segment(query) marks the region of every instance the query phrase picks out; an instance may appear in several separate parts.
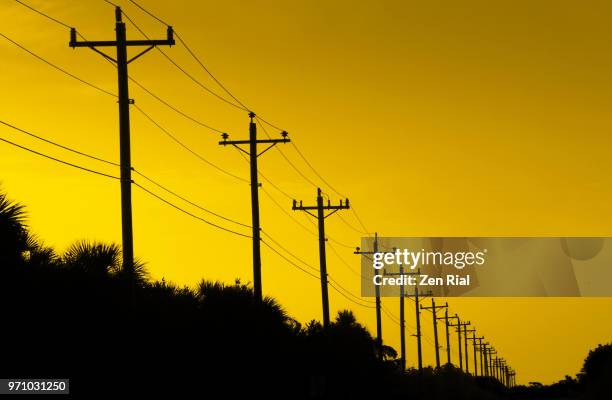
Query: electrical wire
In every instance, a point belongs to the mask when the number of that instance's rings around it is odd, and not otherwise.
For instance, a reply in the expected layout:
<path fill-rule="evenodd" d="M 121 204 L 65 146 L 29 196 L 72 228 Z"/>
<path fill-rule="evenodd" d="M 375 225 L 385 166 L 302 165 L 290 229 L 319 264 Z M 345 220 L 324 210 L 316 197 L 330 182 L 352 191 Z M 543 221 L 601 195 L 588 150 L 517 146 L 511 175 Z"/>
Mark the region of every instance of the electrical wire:
<path fill-rule="evenodd" d="M 188 72 L 163 51 L 163 50 L 156 46 L 155 49 L 159 51 L 164 57 L 180 71 L 200 87 L 210 94 L 214 96 L 220 100 L 226 103 L 243 111 L 249 111 L 248 109 L 240 105 L 234 103 L 221 96 L 205 85 Z M 149 36 L 142 30 L 128 14 L 122 11 L 123 16 L 132 24 L 136 30 L 148 40 L 150 40 Z"/>
<path fill-rule="evenodd" d="M 29 9 L 63 26 L 69 29 L 73 28 L 72 27 L 61 21 L 47 14 L 42 12 L 19 0 L 15 0 L 16 2 Z"/>
<path fill-rule="evenodd" d="M 132 184 L 136 186 L 153 197 L 183 213 L 218 229 L 231 233 L 235 235 L 244 237 L 248 238 L 252 238 L 252 236 L 235 231 L 221 226 L 198 216 L 182 208 L 158 195 L 136 182 L 132 180 Z"/>
<path fill-rule="evenodd" d="M 262 243 L 272 251 L 289 263 L 291 265 L 312 277 L 320 281 L 320 277 L 316 275 L 301 267 L 297 264 L 285 256 L 265 241 L 265 240 L 261 239 L 261 243 Z"/>
<path fill-rule="evenodd" d="M 2 120 L 0 120 L 0 124 L 2 124 L 13 129 L 42 141 L 52 145 L 69 151 L 82 156 L 98 161 L 111 165 L 119 167 L 120 164 L 97 157 L 77 150 L 42 137 L 18 127 Z"/>
<path fill-rule="evenodd" d="M 84 80 L 62 68 L 31 51 L 25 47 L 2 33 L 0 33 L 0 37 L 1 36 L 11 43 L 43 62 L 57 70 L 84 84 L 110 96 L 117 98 L 117 95 L 98 86 Z"/>
<path fill-rule="evenodd" d="M 223 173 L 233 178 L 245 183 L 249 184 L 249 181 L 222 168 L 203 157 L 203 156 L 186 145 L 175 136 L 157 122 L 139 106 L 135 104 L 133 106 L 141 113 L 154 125 L 169 137 L 176 143 L 180 146 L 205 163 Z"/>
<path fill-rule="evenodd" d="M 248 107 L 229 91 L 225 85 L 218 79 L 212 73 L 195 53 L 187 44 L 182 38 L 176 30 L 174 30 L 174 35 L 192 57 L 206 72 L 217 84 L 221 88 L 246 111 L 248 111 L 251 109 Z M 141 10 L 156 20 L 164 25 L 171 26 L 166 23 L 146 9 L 134 0 L 128 0 L 133 4 Z"/>
<path fill-rule="evenodd" d="M 252 228 L 252 226 L 247 224 L 242 223 L 233 219 L 226 217 L 220 214 L 210 210 L 180 195 L 142 173 L 134 168 L 132 168 L 132 171 L 143 178 L 165 191 L 172 195 L 197 208 L 205 212 L 224 220 L 246 228 Z"/>
<path fill-rule="evenodd" d="M 113 179 L 120 180 L 120 178 L 115 176 L 104 173 L 94 170 L 69 162 L 56 158 L 40 152 L 34 150 L 3 138 L 0 138 L 0 141 L 7 143 L 24 150 L 43 157 L 75 168 L 95 174 Z"/>

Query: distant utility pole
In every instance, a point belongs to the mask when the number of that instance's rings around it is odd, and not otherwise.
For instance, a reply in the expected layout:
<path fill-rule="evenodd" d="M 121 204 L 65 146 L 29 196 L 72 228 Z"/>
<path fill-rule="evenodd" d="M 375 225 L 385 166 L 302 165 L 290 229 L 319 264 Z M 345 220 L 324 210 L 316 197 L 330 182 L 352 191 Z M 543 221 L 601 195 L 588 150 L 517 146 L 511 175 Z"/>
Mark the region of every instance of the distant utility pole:
<path fill-rule="evenodd" d="M 494 377 L 495 377 L 495 371 L 493 363 L 493 355 L 496 354 L 497 354 L 497 352 L 494 348 L 490 347 L 488 351 L 489 369 L 489 376 Z"/>
<path fill-rule="evenodd" d="M 322 294 L 323 316 L 324 327 L 328 327 L 330 323 L 329 309 L 327 269 L 326 265 L 325 228 L 325 219 L 340 210 L 349 209 L 349 201 L 347 198 L 344 204 L 341 199 L 338 205 L 331 205 L 329 199 L 327 205 L 323 205 L 323 199 L 321 189 L 317 188 L 317 206 L 303 206 L 302 201 L 298 203 L 294 199 L 292 209 L 297 210 L 304 211 L 318 220 L 319 240 L 320 269 Z M 311 210 L 317 210 L 317 215 L 311 213 Z M 325 214 L 329 209 L 332 212 Z"/>
<path fill-rule="evenodd" d="M 434 337 L 435 346 L 436 366 L 438 369 L 440 366 L 440 362 L 439 347 L 437 327 L 437 309 L 447 308 L 447 304 L 436 307 L 434 297 L 431 300 L 432 305 L 430 307 L 426 307 L 421 305 L 421 309 L 426 309 L 431 310 L 432 314 Z"/>
<path fill-rule="evenodd" d="M 445 313 L 444 317 L 440 317 L 436 318 L 439 320 L 443 320 L 445 321 L 445 325 L 446 331 L 445 330 L 446 338 L 446 342 L 447 364 L 451 366 L 451 354 L 450 341 L 449 324 L 448 307 L 448 303 L 445 303 Z"/>
<path fill-rule="evenodd" d="M 253 284 L 255 299 L 261 302 L 263 297 L 262 291 L 261 268 L 261 252 L 260 250 L 261 234 L 259 208 L 259 197 L 258 192 L 259 188 L 257 159 L 261 155 L 277 144 L 280 143 L 289 143 L 288 134 L 285 130 L 281 133 L 282 139 L 257 139 L 257 127 L 254 121 L 255 114 L 250 112 L 249 136 L 249 140 L 228 140 L 229 136 L 227 133 L 222 134 L 222 140 L 218 144 L 224 146 L 231 145 L 248 155 L 250 160 L 250 180 L 252 215 L 252 234 L 253 256 Z M 258 152 L 257 144 L 268 144 L 269 146 L 262 151 Z M 239 145 L 249 145 L 249 151 L 245 150 Z"/>
<path fill-rule="evenodd" d="M 471 330 L 472 334 L 473 332 L 472 337 L 468 338 L 468 340 L 472 340 L 473 347 L 474 363 L 474 376 L 478 376 L 478 349 L 477 341 L 482 339 L 483 338 L 476 337 L 475 331 L 477 330 L 473 329 Z M 481 367 L 481 375 L 483 374 L 482 369 Z"/>
<path fill-rule="evenodd" d="M 478 338 L 478 349 L 480 361 L 480 366 L 481 376 L 486 376 L 486 372 L 484 366 L 483 344 L 483 342 L 484 336 Z"/>
<path fill-rule="evenodd" d="M 421 338 L 422 338 L 420 318 L 420 296 L 431 296 L 433 292 L 429 291 L 427 293 L 419 294 L 418 285 L 415 285 L 414 297 L 416 314 L 416 327 L 417 331 L 415 336 L 417 337 L 417 346 L 418 366 L 419 372 L 422 372 L 423 365 L 422 358 L 422 342 Z M 420 268 L 417 273 L 420 275 Z"/>
<path fill-rule="evenodd" d="M 464 331 L 464 336 L 465 354 L 464 352 L 465 358 L 465 370 L 469 375 L 469 363 L 468 342 L 468 332 L 475 332 L 475 329 L 467 329 L 468 324 L 463 325 Z"/>
<path fill-rule="evenodd" d="M 400 367 L 402 372 L 405 371 L 406 363 L 405 333 L 405 313 L 404 309 L 405 287 L 403 284 L 400 287 L 400 297 L 399 301 L 400 315 Z M 421 272 L 415 272 L 405 273 L 404 269 L 402 264 L 399 264 L 399 273 L 385 273 L 385 275 L 398 275 L 402 280 L 404 276 L 412 275 L 416 275 Z"/>
<path fill-rule="evenodd" d="M 379 354 L 379 358 L 382 359 L 383 357 L 383 352 L 382 348 L 383 344 L 382 327 L 380 285 L 374 285 L 375 293 L 376 326 L 377 334 L 376 340 L 378 346 Z M 379 252 L 378 249 L 378 237 L 377 232 L 375 232 L 373 246 L 373 251 L 361 251 L 358 246 L 353 254 L 366 255 L 373 255 Z M 375 270 L 376 276 L 379 274 L 379 270 Z"/>
<path fill-rule="evenodd" d="M 471 324 L 470 321 L 462 322 L 456 314 L 453 318 L 457 318 L 457 324 L 449 324 L 457 328 L 458 340 L 458 345 L 459 365 L 460 369 L 463 369 L 462 352 L 463 343 L 461 338 L 462 334 L 462 328 L 466 327 Z M 466 365 L 466 372 L 469 372 L 468 363 L 467 365 L 468 360 L 467 351 L 467 345 L 466 347 L 465 355 Z"/>
<path fill-rule="evenodd" d="M 120 139 L 120 172 L 122 227 L 122 243 L 123 269 L 128 274 L 133 274 L 134 270 L 133 231 L 132 225 L 131 174 L 132 169 L 131 162 L 130 137 L 130 115 L 129 105 L 135 102 L 129 98 L 128 81 L 128 64 L 157 46 L 170 46 L 175 44 L 172 27 L 168 26 L 167 31 L 167 40 L 127 40 L 125 24 L 122 20 L 122 12 L 120 7 L 115 8 L 116 29 L 116 37 L 114 41 L 78 41 L 75 27 L 71 29 L 69 46 L 73 48 L 80 47 L 88 47 L 116 64 L 118 75 L 118 95 Z M 128 60 L 127 47 L 146 46 L 147 48 L 132 58 Z M 99 50 L 98 47 L 116 47 L 116 59 Z"/>

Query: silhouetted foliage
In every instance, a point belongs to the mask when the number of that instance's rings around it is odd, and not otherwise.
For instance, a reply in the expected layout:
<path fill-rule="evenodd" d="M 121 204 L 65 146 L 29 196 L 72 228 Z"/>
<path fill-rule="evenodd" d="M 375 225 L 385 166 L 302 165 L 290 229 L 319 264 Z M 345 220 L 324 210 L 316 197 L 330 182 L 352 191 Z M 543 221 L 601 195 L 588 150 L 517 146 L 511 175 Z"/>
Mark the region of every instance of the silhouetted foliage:
<path fill-rule="evenodd" d="M 595 349 L 591 350 L 586 358 L 579 378 L 585 387 L 587 399 L 602 399 L 610 396 L 612 392 L 612 343 L 610 344 L 600 345 Z"/>
<path fill-rule="evenodd" d="M 384 360 L 378 360 L 375 340 L 349 309 L 340 311 L 327 329 L 314 320 L 303 325 L 289 316 L 275 299 L 266 296 L 262 302 L 256 301 L 251 287 L 237 280 L 232 285 L 204 280 L 194 289 L 160 281 L 150 282 L 144 263 L 137 262 L 134 275 L 123 275 L 120 248 L 113 244 L 78 241 L 60 255 L 29 233 L 26 227 L 24 209 L 0 194 L 0 312 L 4 317 L 0 377 L 70 378 L 72 393 L 117 397 L 121 392 L 141 396 L 192 392 L 206 398 L 319 398 L 342 399 L 364 398 L 449 399 L 494 399 L 505 394 L 498 381 L 470 377 L 451 366 L 436 369 L 399 371 L 394 348 L 384 345 Z M 602 376 L 609 373 L 609 350 L 597 350 L 585 363 L 584 378 L 596 391 Z"/>

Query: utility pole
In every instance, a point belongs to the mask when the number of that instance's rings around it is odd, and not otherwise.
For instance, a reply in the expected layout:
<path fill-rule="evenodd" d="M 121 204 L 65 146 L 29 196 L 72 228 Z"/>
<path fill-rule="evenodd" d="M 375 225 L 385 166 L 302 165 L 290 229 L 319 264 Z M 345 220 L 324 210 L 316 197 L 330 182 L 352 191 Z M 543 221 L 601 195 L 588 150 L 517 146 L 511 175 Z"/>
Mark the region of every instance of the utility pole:
<path fill-rule="evenodd" d="M 344 204 L 341 199 L 339 205 L 331 205 L 329 199 L 327 205 L 323 205 L 323 199 L 321 189 L 317 188 L 317 206 L 303 206 L 302 201 L 298 205 L 296 200 L 293 201 L 293 210 L 297 210 L 304 211 L 318 220 L 319 242 L 320 270 L 320 275 L 322 295 L 323 317 L 324 327 L 328 327 L 330 323 L 329 309 L 327 268 L 326 264 L 325 229 L 325 219 L 340 210 L 349 209 L 349 201 L 347 198 Z M 317 215 L 311 213 L 311 210 L 317 210 Z M 325 214 L 329 209 L 332 212 Z"/>
<path fill-rule="evenodd" d="M 421 306 L 421 309 L 427 309 L 431 310 L 432 314 L 435 348 L 436 363 L 436 367 L 439 368 L 440 366 L 440 361 L 439 348 L 437 328 L 437 309 L 447 308 L 447 305 L 437 306 L 436 307 L 434 297 L 431 300 L 432 305 L 429 307 Z"/>
<path fill-rule="evenodd" d="M 494 377 L 495 377 L 495 371 L 493 363 L 493 355 L 498 353 L 497 352 L 494 348 L 490 347 L 488 352 L 489 364 L 489 376 Z"/>
<path fill-rule="evenodd" d="M 88 47 L 116 64 L 118 76 L 119 131 L 120 129 L 120 174 L 121 196 L 122 232 L 122 244 L 123 270 L 129 275 L 133 275 L 134 269 L 133 230 L 132 224 L 131 173 L 132 169 L 131 162 L 130 137 L 130 115 L 129 105 L 135 102 L 129 98 L 128 75 L 128 64 L 157 46 L 171 46 L 175 44 L 172 27 L 167 26 L 167 38 L 163 40 L 127 40 L 125 24 L 122 20 L 122 12 L 120 7 L 115 7 L 116 36 L 114 41 L 78 41 L 76 29 L 71 27 L 69 46 L 73 48 L 80 47 Z M 146 46 L 147 48 L 129 60 L 127 52 L 128 47 L 141 47 Z M 116 59 L 102 52 L 98 47 L 116 47 Z"/>
<path fill-rule="evenodd" d="M 464 352 L 465 360 L 465 367 L 466 373 L 470 374 L 469 373 L 469 364 L 468 343 L 468 335 L 467 337 L 468 332 L 474 332 L 476 331 L 472 329 L 468 330 L 467 327 L 471 323 L 467 322 L 469 323 L 463 325 L 464 332 L 464 336 L 465 354 Z"/>
<path fill-rule="evenodd" d="M 444 317 L 438 317 L 438 319 L 442 319 L 445 321 L 446 335 L 446 343 L 447 363 L 449 365 L 451 365 L 451 356 L 450 341 L 449 324 L 448 307 L 448 303 L 444 303 L 446 308 Z"/>
<path fill-rule="evenodd" d="M 462 351 L 462 347 L 463 345 L 461 337 L 461 333 L 462 327 L 464 328 L 471 324 L 470 321 L 462 322 L 461 321 L 457 315 L 454 315 L 456 316 L 452 317 L 457 319 L 457 324 L 450 324 L 450 326 L 453 326 L 457 328 L 458 338 L 458 351 L 460 363 L 459 367 L 463 370 Z M 466 347 L 465 356 L 466 364 L 466 372 L 469 372 L 467 351 L 467 344 Z"/>
<path fill-rule="evenodd" d="M 472 333 L 472 337 L 468 338 L 468 340 L 472 340 L 473 345 L 474 365 L 474 376 L 478 376 L 478 358 L 477 341 L 483 339 L 481 338 L 476 337 L 475 333 L 476 329 L 473 329 L 469 331 L 473 332 Z M 482 374 L 482 367 L 481 369 L 481 376 Z"/>
<path fill-rule="evenodd" d="M 423 363 L 422 362 L 422 339 L 420 317 L 420 296 L 431 296 L 433 292 L 429 291 L 420 295 L 419 292 L 418 285 L 415 285 L 414 298 L 415 303 L 416 319 L 416 325 L 417 331 L 415 336 L 417 337 L 417 346 L 418 366 L 419 372 L 422 372 Z M 417 272 L 418 275 L 420 275 L 420 268 Z"/>
<path fill-rule="evenodd" d="M 252 217 L 253 275 L 253 281 L 254 295 L 257 301 L 261 302 L 263 297 L 261 273 L 261 234 L 259 208 L 259 196 L 258 192 L 259 188 L 258 175 L 258 157 L 279 143 L 289 143 L 288 134 L 285 130 L 281 132 L 282 139 L 257 139 L 257 127 L 254 121 L 255 113 L 249 112 L 250 123 L 249 126 L 249 140 L 228 140 L 229 136 L 226 132 L 222 134 L 222 140 L 218 144 L 224 146 L 231 145 L 249 156 L 250 166 L 250 179 L 251 195 Z M 257 144 L 268 144 L 269 146 L 262 151 L 258 152 Z M 245 150 L 239 145 L 249 145 L 249 151 Z"/>
<path fill-rule="evenodd" d="M 404 309 L 405 287 L 403 283 L 400 287 L 400 297 L 399 301 L 400 311 L 400 367 L 402 372 L 405 372 L 406 360 L 405 337 L 405 314 Z M 402 264 L 399 264 L 399 273 L 387 273 L 383 271 L 384 274 L 393 276 L 394 275 L 400 276 L 401 279 L 404 279 L 404 276 L 421 274 L 419 272 L 415 272 L 405 273 L 404 269 Z"/>
<path fill-rule="evenodd" d="M 479 342 L 478 346 L 478 350 L 480 358 L 480 366 L 481 376 L 486 376 L 486 372 L 484 366 L 484 364 L 483 359 L 484 361 L 483 352 L 483 342 L 484 336 L 478 338 L 478 342 Z"/>
<path fill-rule="evenodd" d="M 382 329 L 381 304 L 380 288 L 379 285 L 374 285 L 375 293 L 375 300 L 376 322 L 376 327 L 377 335 L 376 339 L 379 352 L 379 358 L 382 359 L 383 357 L 383 352 L 382 348 L 383 344 Z M 366 255 L 373 255 L 379 252 L 378 249 L 378 237 L 377 232 L 375 232 L 372 251 L 361 251 L 358 246 L 353 254 Z M 379 270 L 375 270 L 375 276 L 379 276 Z"/>

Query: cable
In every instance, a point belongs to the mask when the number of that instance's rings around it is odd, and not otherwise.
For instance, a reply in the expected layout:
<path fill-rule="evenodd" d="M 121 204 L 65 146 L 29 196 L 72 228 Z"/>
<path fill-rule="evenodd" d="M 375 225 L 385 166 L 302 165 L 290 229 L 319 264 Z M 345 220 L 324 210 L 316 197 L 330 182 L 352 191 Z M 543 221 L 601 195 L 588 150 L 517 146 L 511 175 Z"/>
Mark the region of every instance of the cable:
<path fill-rule="evenodd" d="M 143 85 L 130 76 L 127 76 L 130 80 L 148 94 L 172 110 L 195 123 L 218 133 L 224 133 L 224 132 L 196 119 L 177 108 L 178 107 L 173 106 L 154 93 L 148 89 Z M 33 11 L 48 18 L 53 21 L 65 27 L 72 28 L 64 23 L 32 7 L 18 0 L 14 0 L 21 4 Z M 83 35 L 77 32 L 77 35 L 84 40 L 87 40 Z M 116 66 L 113 62 L 105 58 L 111 65 Z M 114 93 L 107 92 L 115 97 L 118 97 Z M 103 0 L 110 4 L 114 4 L 106 0 Z M 87 83 L 89 86 L 94 86 L 88 83 Z M 41 57 L 34 55 L 39 58 Z M 107 93 L 106 91 L 103 92 Z"/>
<path fill-rule="evenodd" d="M 279 147 L 275 147 L 276 149 L 291 167 L 305 180 L 314 187 L 318 189 L 318 185 L 311 180 L 300 171 L 289 159 L 282 151 Z M 269 139 L 271 139 L 271 137 L 264 125 L 260 123 L 261 128 L 265 131 L 264 132 Z M 260 121 L 260 118 L 256 116 L 255 119 L 259 121 Z"/>
<path fill-rule="evenodd" d="M 271 250 L 293 266 L 312 277 L 320 281 L 320 277 L 312 273 L 301 267 L 286 257 L 281 253 L 261 238 L 261 242 Z"/>
<path fill-rule="evenodd" d="M 328 285 L 338 293 L 344 297 L 346 299 L 359 306 L 366 308 L 373 308 L 376 306 L 370 306 L 363 304 L 359 303 L 343 293 L 343 292 L 339 290 L 330 282 L 328 282 Z"/>
<path fill-rule="evenodd" d="M 244 111 L 250 110 L 222 84 L 208 69 L 189 47 L 181 37 L 175 32 L 176 36 L 185 47 L 190 54 L 224 91 L 240 104 L 239 106 L 218 95 L 188 73 L 165 53 L 161 49 L 157 48 L 168 60 L 192 80 L 204 89 L 221 100 Z M 171 105 L 153 93 L 130 76 L 130 80 L 150 95 L 174 111 L 196 123 L 209 129 L 219 133 L 225 133 L 222 131 L 212 127 L 190 116 Z M 294 142 L 291 142 L 294 148 L 307 165 L 310 167 L 317 177 L 337 194 L 342 197 L 345 197 L 324 179 L 302 153 Z M 43 61 L 76 79 L 86 84 L 113 96 L 118 96 L 87 82 L 48 62 L 3 35 L 7 39 Z M 343 223 L 360 233 L 369 235 L 370 233 L 353 206 L 352 210 L 357 220 L 364 230 L 361 231 L 355 228 L 341 217 Z M 319 186 L 303 174 L 288 158 L 281 150 L 277 148 L 283 157 L 302 178 L 315 187 Z M 66 27 L 71 28 L 68 25 L 17 0 L 17 2 L 42 15 Z M 152 17 L 163 24 L 169 26 L 159 18 L 144 8 L 133 0 L 129 0 L 133 4 Z M 126 18 L 144 37 L 148 39 L 148 35 L 124 12 Z M 280 131 L 282 129 L 258 116 L 258 120 Z M 262 123 L 262 128 L 268 137 L 270 137 Z M 104 1 L 116 7 L 117 5 L 107 0 Z"/>
<path fill-rule="evenodd" d="M 355 275 L 359 277 L 360 277 L 361 280 L 365 280 L 362 275 L 354 270 L 344 258 L 343 259 L 335 248 L 331 243 L 327 243 L 329 247 L 336 256 L 341 262 L 343 264 Z"/>
<path fill-rule="evenodd" d="M 328 274 L 328 280 L 336 285 L 343 290 L 343 291 L 359 301 L 363 302 L 364 303 L 375 304 L 375 301 L 371 300 L 363 299 L 362 297 L 358 296 L 350 291 L 344 287 L 337 281 L 334 279 Z"/>
<path fill-rule="evenodd" d="M 264 235 L 269 239 L 276 245 L 279 247 L 288 254 L 290 255 L 301 263 L 308 268 L 316 272 L 319 272 L 319 269 L 306 262 L 302 259 L 291 252 L 268 234 L 262 230 L 261 233 Z"/>
<path fill-rule="evenodd" d="M 120 180 L 120 178 L 115 176 L 104 173 L 87 168 L 56 158 L 40 152 L 36 151 L 24 146 L 18 144 L 3 138 L 0 138 L 0 141 L 7 143 L 32 153 L 46 158 L 69 166 L 86 171 L 91 173 L 110 178 Z"/>
<path fill-rule="evenodd" d="M 97 90 L 111 96 L 116 98 L 119 97 L 115 94 L 100 87 L 86 81 L 69 72 L 47 60 L 31 51 L 26 48 L 20 44 L 14 41 L 5 35 L 0 32 L 0 36 L 4 37 L 5 39 L 21 49 L 52 67 L 69 76 L 76 80 Z"/>
<path fill-rule="evenodd" d="M 176 143 L 196 157 L 210 166 L 216 169 L 225 174 L 245 183 L 250 183 L 249 181 L 226 170 L 209 161 L 198 153 L 193 150 L 178 139 L 166 129 L 159 124 L 151 117 L 146 113 L 137 104 L 132 105 L 141 113 L 152 123 L 169 137 Z"/>
<path fill-rule="evenodd" d="M 152 179 L 140 172 L 134 168 L 132 168 L 133 172 L 147 180 L 163 190 L 171 194 L 189 204 L 203 211 L 222 219 L 247 228 L 252 228 L 252 226 L 237 221 L 212 211 L 201 206 L 193 202 L 171 190 Z"/>
<path fill-rule="evenodd" d="M 0 124 L 2 124 L 13 129 L 40 140 L 58 147 L 69 151 L 89 158 L 95 160 L 119 167 L 120 164 L 97 157 L 74 149 L 60 144 L 44 138 L 8 123 L 4 121 L 0 120 Z"/>
<path fill-rule="evenodd" d="M 232 230 L 221 226 L 209 221 L 194 214 L 189 212 L 165 199 L 149 190 L 144 187 L 136 182 L 132 181 L 132 185 L 133 184 L 138 187 L 145 192 L 161 201 L 166 204 L 192 217 L 218 229 L 240 236 L 248 238 L 252 238 L 252 236 L 238 232 Z"/>
<path fill-rule="evenodd" d="M 234 100 L 241 106 L 244 110 L 249 111 L 250 109 L 228 90 L 226 86 L 221 83 L 214 75 L 196 55 L 182 38 L 175 29 L 174 35 L 178 40 L 185 48 L 188 52 L 195 60 L 205 71 L 217 84 L 220 87 Z M 156 20 L 164 25 L 171 26 L 166 23 L 133 0 L 128 0 L 133 4 L 141 10 Z"/>
<path fill-rule="evenodd" d="M 16 2 L 29 9 L 53 21 L 69 29 L 73 28 L 72 27 L 63 22 L 40 11 L 26 4 L 19 0 L 15 0 Z"/>
<path fill-rule="evenodd" d="M 175 62 L 164 52 L 158 48 L 158 49 L 169 61 L 196 83 L 210 93 L 217 97 L 221 100 L 233 106 L 241 109 L 245 111 L 250 111 L 250 107 L 247 107 L 222 84 L 197 56 L 175 30 L 175 35 L 188 52 L 215 82 L 231 97 L 240 105 L 237 105 L 220 96 L 198 81 Z M 314 167 L 302 153 L 294 142 L 292 142 L 293 147 L 299 155 L 320 180 L 337 194 L 341 197 L 345 197 L 330 184 Z M 343 222 L 353 229 L 363 234 L 370 235 L 369 231 L 353 206 L 352 210 L 358 222 L 363 229 L 363 231 L 355 228 L 342 218 Z M 277 149 L 281 155 L 302 178 L 315 187 L 319 186 L 303 174 L 288 158 L 278 147 Z M 168 24 L 133 0 L 128 0 L 141 10 L 162 24 L 169 26 Z M 282 132 L 282 129 L 258 116 L 257 119 L 268 137 L 270 137 L 263 124 L 266 124 Z M 143 36 L 148 37 L 144 31 L 142 31 L 126 14 L 126 17 Z"/>
<path fill-rule="evenodd" d="M 197 124 L 213 131 L 222 134 L 226 132 L 215 128 L 187 114 L 176 107 L 170 104 L 154 93 L 148 89 L 143 85 L 130 76 L 128 76 L 128 79 L 138 86 L 144 91 L 151 96 L 166 106 L 180 115 L 188 119 Z"/>
<path fill-rule="evenodd" d="M 216 97 L 220 100 L 226 103 L 243 111 L 250 111 L 244 107 L 234 103 L 226 99 L 215 92 L 202 83 L 189 73 L 162 50 L 158 46 L 154 47 L 172 64 L 195 83 L 210 94 Z M 137 25 L 129 15 L 124 12 L 122 12 L 128 21 L 148 40 L 150 39 L 148 35 Z"/>
<path fill-rule="evenodd" d="M 316 237 L 318 237 L 318 234 L 311 230 L 300 222 L 290 213 L 283 208 L 273 197 L 264 187 L 261 187 L 261 189 L 272 202 L 278 208 L 287 216 L 291 219 L 297 224 L 301 227 L 307 232 Z"/>
<path fill-rule="evenodd" d="M 164 25 L 169 26 L 171 26 L 170 25 L 159 18 L 133 0 L 128 0 L 141 10 L 159 22 Z"/>

